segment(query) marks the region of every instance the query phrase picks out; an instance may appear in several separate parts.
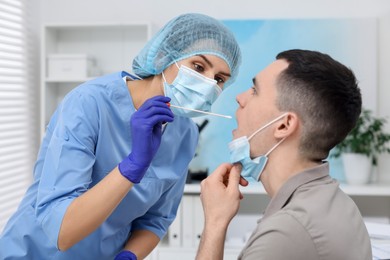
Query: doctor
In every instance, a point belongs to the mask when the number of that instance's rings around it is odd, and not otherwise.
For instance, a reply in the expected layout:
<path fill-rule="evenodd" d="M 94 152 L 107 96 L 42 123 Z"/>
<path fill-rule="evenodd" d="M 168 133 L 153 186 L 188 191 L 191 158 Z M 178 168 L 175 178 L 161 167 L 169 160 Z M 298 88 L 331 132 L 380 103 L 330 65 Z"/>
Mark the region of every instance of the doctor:
<path fill-rule="evenodd" d="M 118 254 L 117 259 L 144 259 L 159 242 L 174 219 L 183 191 L 189 162 L 193 158 L 198 138 L 198 129 L 190 118 L 199 114 L 169 107 L 167 103 L 184 107 L 208 111 L 222 90 L 232 83 L 236 77 L 241 57 L 239 47 L 232 33 L 216 19 L 200 14 L 185 14 L 175 18 L 166 25 L 150 40 L 133 61 L 134 76 L 124 71 L 101 77 L 78 86 L 65 97 L 50 120 L 34 169 L 34 180 L 19 207 L 7 224 L 0 238 L 0 259 L 112 259 Z"/>

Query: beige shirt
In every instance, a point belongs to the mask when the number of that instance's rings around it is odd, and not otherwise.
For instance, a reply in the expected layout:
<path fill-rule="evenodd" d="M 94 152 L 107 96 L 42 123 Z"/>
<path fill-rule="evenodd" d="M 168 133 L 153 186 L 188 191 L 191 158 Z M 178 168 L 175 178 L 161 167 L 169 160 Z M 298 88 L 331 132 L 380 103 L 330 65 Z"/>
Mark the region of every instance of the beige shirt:
<path fill-rule="evenodd" d="M 329 169 L 328 162 L 324 164 L 305 171 L 289 179 L 272 199 L 269 204 L 262 219 L 258 221 L 258 224 L 238 258 L 248 260 L 252 259 L 287 260 L 313 260 L 317 259 L 326 260 L 372 260 L 371 246 L 369 236 L 361 215 L 357 207 L 350 197 L 340 190 L 338 183 L 329 176 Z"/>

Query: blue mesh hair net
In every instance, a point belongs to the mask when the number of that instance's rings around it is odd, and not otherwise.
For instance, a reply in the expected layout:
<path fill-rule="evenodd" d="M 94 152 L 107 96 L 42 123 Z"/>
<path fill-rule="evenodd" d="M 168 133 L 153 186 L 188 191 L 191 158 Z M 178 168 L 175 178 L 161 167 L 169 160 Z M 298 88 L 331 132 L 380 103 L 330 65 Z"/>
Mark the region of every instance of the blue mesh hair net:
<path fill-rule="evenodd" d="M 237 76 L 239 66 L 241 62 L 241 54 L 239 46 L 232 32 L 219 21 L 211 17 L 201 14 L 189 13 L 177 17 L 168 22 L 145 46 L 135 58 L 132 65 L 134 73 L 142 78 L 160 74 L 166 68 L 175 62 L 195 55 L 204 54 L 210 54 L 215 55 L 223 59 L 228 65 L 230 69 L 231 78 L 225 83 L 225 87 L 231 84 Z"/>

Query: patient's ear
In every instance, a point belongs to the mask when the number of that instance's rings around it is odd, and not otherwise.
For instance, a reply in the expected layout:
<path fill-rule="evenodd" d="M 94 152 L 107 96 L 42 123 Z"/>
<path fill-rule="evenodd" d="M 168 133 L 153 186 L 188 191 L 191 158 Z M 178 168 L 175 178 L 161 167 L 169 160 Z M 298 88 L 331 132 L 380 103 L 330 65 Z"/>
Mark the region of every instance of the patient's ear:
<path fill-rule="evenodd" d="M 278 138 L 284 138 L 293 134 L 297 131 L 298 131 L 299 122 L 300 122 L 298 117 L 295 113 L 291 112 L 288 112 L 281 120 L 277 122 L 278 125 L 275 131 L 275 137 Z"/>

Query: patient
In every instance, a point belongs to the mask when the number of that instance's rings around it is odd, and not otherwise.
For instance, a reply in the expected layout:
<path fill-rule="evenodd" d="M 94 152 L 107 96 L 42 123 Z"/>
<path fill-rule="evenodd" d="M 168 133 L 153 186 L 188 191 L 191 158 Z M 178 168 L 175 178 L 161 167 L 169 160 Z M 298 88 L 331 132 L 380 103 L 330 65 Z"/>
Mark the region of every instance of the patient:
<path fill-rule="evenodd" d="M 303 260 L 301 259 L 342 260 L 372 259 L 370 240 L 360 212 L 354 202 L 339 188 L 339 184 L 329 176 L 329 165 L 326 161 L 330 150 L 343 140 L 356 123 L 361 112 L 361 94 L 352 71 L 329 56 L 315 51 L 299 50 L 290 50 L 278 54 L 275 61 L 254 77 L 252 88 L 238 95 L 236 99 L 239 106 L 236 113 L 238 127 L 233 132 L 233 140 L 229 145 L 232 164 L 225 163 L 218 167 L 201 185 L 201 196 L 205 217 L 205 225 L 196 259 L 222 259 L 225 238 L 228 225 L 238 210 L 242 196 L 239 190 L 239 185 L 247 186 L 248 182 L 243 178 L 253 178 L 257 181 L 261 181 L 271 200 L 262 218 L 240 254 L 239 259 Z"/>

